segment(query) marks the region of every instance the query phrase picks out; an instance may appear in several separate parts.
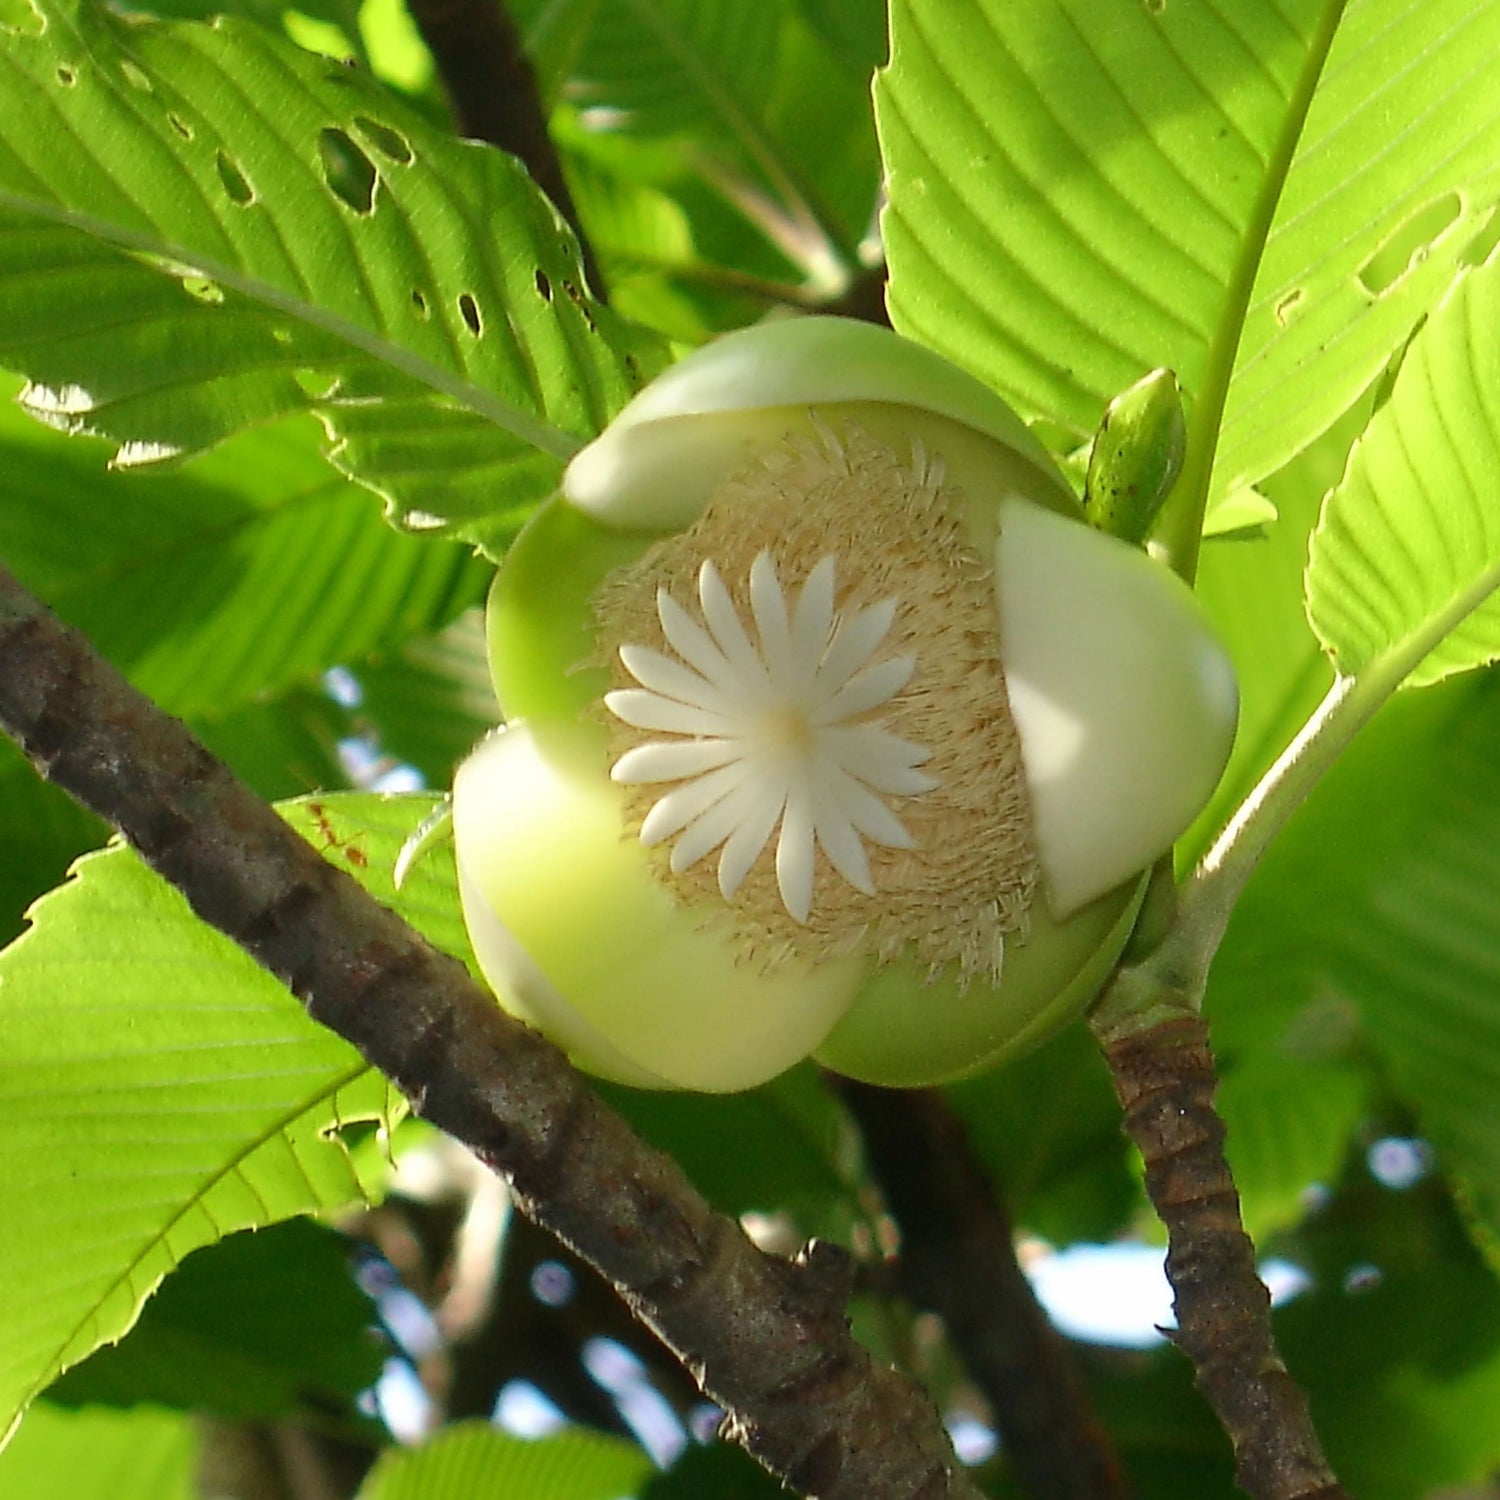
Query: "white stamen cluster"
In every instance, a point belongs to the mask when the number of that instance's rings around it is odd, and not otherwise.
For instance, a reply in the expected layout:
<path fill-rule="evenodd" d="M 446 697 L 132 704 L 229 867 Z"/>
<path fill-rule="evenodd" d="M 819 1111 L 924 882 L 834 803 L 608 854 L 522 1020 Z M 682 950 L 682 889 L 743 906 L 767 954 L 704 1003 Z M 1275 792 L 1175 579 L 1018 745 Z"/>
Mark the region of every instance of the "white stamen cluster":
<path fill-rule="evenodd" d="M 910 849 L 914 840 L 883 797 L 917 795 L 939 784 L 920 769 L 931 751 L 888 731 L 873 714 L 908 685 L 917 665 L 912 653 L 874 660 L 897 615 L 893 598 L 843 614 L 835 605 L 835 558 L 822 557 L 790 602 L 768 549 L 760 551 L 750 567 L 748 595 L 757 639 L 747 631 L 734 600 L 712 561 L 702 562 L 697 578 L 702 625 L 664 587 L 656 590 L 657 614 L 670 654 L 631 643 L 619 647 L 620 661 L 639 686 L 608 692 L 604 703 L 620 720 L 636 729 L 670 735 L 628 748 L 613 765 L 612 778 L 622 784 L 677 783 L 652 805 L 639 832 L 648 847 L 674 838 L 669 864 L 679 874 L 718 849 L 719 892 L 730 901 L 776 831 L 775 870 L 781 900 L 793 920 L 805 924 L 812 907 L 817 848 L 843 880 L 866 895 L 875 893 L 864 842 Z"/>

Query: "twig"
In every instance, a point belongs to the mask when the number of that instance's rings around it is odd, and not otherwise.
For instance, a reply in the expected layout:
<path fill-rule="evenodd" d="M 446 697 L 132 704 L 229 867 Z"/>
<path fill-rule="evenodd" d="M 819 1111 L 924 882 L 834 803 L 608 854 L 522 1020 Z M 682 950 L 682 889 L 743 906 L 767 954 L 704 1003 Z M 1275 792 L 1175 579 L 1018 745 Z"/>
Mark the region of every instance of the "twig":
<path fill-rule="evenodd" d="M 1177 1329 L 1172 1338 L 1195 1365 L 1198 1384 L 1234 1444 L 1237 1483 L 1255 1500 L 1348 1500 L 1321 1450 L 1304 1395 L 1285 1369 L 1270 1329 L 1270 1297 L 1257 1272 L 1254 1248 L 1242 1226 L 1239 1201 L 1223 1151 L 1224 1128 L 1212 1105 L 1217 1080 L 1205 1022 L 1197 1015 L 1179 1014 L 1147 1028 L 1101 1037 L 1129 1132 L 1145 1159 L 1147 1193 L 1170 1234 L 1166 1271 L 1173 1287 Z"/>
<path fill-rule="evenodd" d="M 1092 1411 L 1081 1380 L 1060 1337 L 1037 1302 L 1015 1256 L 1011 1226 L 988 1174 L 976 1159 L 961 1120 L 939 1090 L 893 1091 L 838 1079 L 835 1084 L 858 1123 L 871 1166 L 901 1233 L 898 1285 L 912 1303 L 941 1317 L 972 1379 L 989 1400 L 1016 1478 L 1038 1500 L 1123 1500 L 1130 1492 L 1110 1440 Z"/>
<path fill-rule="evenodd" d="M 979 1493 L 958 1465 L 931 1400 L 907 1379 L 877 1364 L 849 1335 L 844 1313 L 850 1278 L 846 1254 L 815 1242 L 792 1262 L 762 1255 L 730 1220 L 714 1214 L 670 1159 L 644 1145 L 542 1038 L 509 1019 L 457 960 L 437 952 L 292 831 L 170 717 L 129 686 L 90 646 L 0 569 L 0 719 L 40 771 L 120 829 L 151 866 L 183 891 L 199 916 L 230 936 L 301 998 L 311 1016 L 347 1039 L 402 1088 L 417 1110 L 508 1176 L 520 1206 L 600 1269 L 729 1414 L 728 1431 L 766 1467 L 804 1494 L 831 1500 L 979 1500 Z"/>
<path fill-rule="evenodd" d="M 547 115 L 517 28 L 502 0 L 408 0 L 409 11 L 434 59 L 461 136 L 491 143 L 520 160 L 578 237 L 584 273 L 597 297 L 606 293 L 596 256 L 584 232 L 547 126 Z"/>

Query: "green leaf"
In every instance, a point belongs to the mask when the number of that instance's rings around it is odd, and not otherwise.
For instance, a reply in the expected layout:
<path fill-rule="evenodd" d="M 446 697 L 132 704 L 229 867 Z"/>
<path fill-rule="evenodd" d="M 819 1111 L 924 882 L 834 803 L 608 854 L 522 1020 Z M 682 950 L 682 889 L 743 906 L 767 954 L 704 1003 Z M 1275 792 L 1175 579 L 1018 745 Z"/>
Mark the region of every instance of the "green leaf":
<path fill-rule="evenodd" d="M 1494 796 L 1494 766 L 1500 758 L 1500 678 L 1489 672 L 1395 699 L 1354 742 L 1272 847 L 1238 905 L 1210 977 L 1207 1009 L 1230 1077 L 1240 1064 L 1317 1082 L 1317 1067 L 1334 1066 L 1385 1079 L 1412 1112 L 1489 1235 L 1500 1229 L 1500 1009 L 1494 1002 L 1500 966 L 1500 914 L 1492 895 L 1500 886 L 1500 807 Z M 1319 1129 L 1321 1103 L 1303 1112 L 1296 1133 Z M 1295 1104 L 1282 1117 L 1296 1120 Z"/>
<path fill-rule="evenodd" d="M 9 1122 L 0 1149 L 0 1197 L 7 1205 L 7 1233 L 0 1241 L 0 1280 L 10 1292 L 0 1305 L 0 1428 L 62 1369 L 129 1329 L 150 1291 L 193 1249 L 237 1230 L 361 1200 L 376 1186 L 356 1173 L 338 1132 L 358 1120 L 389 1121 L 400 1106 L 392 1088 L 343 1041 L 313 1024 L 289 992 L 224 937 L 194 919 L 181 897 L 121 847 L 82 859 L 72 880 L 36 905 L 32 929 L 0 954 L 0 1113 Z M 398 847 L 435 799 L 348 795 L 293 805 L 287 815 L 322 849 L 452 951 L 467 952 L 451 878 L 434 863 L 420 868 L 397 898 L 389 877 Z"/>
<path fill-rule="evenodd" d="M 1273 472 L 1352 404 L 1437 299 L 1500 195 L 1500 97 L 1476 61 L 1500 49 L 1500 4 L 1442 0 L 1412 8 L 1405 1 L 1253 0 L 1226 6 L 1063 0 L 1017 6 L 1002 0 L 897 0 L 892 9 L 893 60 L 877 84 L 877 115 L 889 176 L 890 307 L 896 326 L 974 369 L 1031 416 L 1047 419 L 1076 442 L 1091 433 L 1108 398 L 1157 365 L 1175 370 L 1189 399 L 1188 485 L 1224 496 Z"/>
<path fill-rule="evenodd" d="M 437 629 L 481 596 L 491 570 L 461 546 L 428 542 L 394 532 L 381 521 L 367 492 L 335 475 L 321 458 L 314 428 L 306 419 L 276 424 L 242 436 L 181 468 L 149 475 L 108 473 L 98 448 L 63 442 L 11 410 L 0 413 L 0 471 L 10 476 L 1 503 L 6 564 L 162 706 L 179 715 L 225 714 L 306 681 L 329 668 Z"/>
<path fill-rule="evenodd" d="M 65 1406 L 155 1404 L 237 1420 L 303 1420 L 326 1430 L 338 1420 L 351 1435 L 358 1426 L 354 1401 L 377 1380 L 387 1351 L 372 1327 L 373 1305 L 353 1280 L 350 1241 L 308 1219 L 296 1219 L 253 1233 L 240 1233 L 192 1253 L 146 1304 L 139 1321 L 122 1343 L 102 1348 L 51 1385 L 46 1399 Z"/>
<path fill-rule="evenodd" d="M 86 0 L 36 0 L 37 25 L 0 29 L 0 359 L 31 376 L 30 409 L 65 429 L 100 432 L 122 443 L 117 462 L 139 463 L 208 446 L 248 425 L 304 408 L 324 418 L 339 466 L 386 496 L 402 525 L 496 537 L 555 482 L 561 463 L 624 402 L 639 377 L 624 333 L 582 290 L 575 247 L 517 162 L 486 147 L 453 141 L 339 63 L 304 53 L 277 36 L 244 22 L 127 24 Z"/>
<path fill-rule="evenodd" d="M 134 1500 L 200 1500 L 197 1479 L 201 1442 L 196 1424 L 181 1414 L 142 1409 L 128 1413 L 102 1410 L 67 1412 L 42 1402 L 33 1408 L 15 1440 L 0 1455 L 0 1491 L 10 1500 Z"/>
<path fill-rule="evenodd" d="M 642 1450 L 622 1440 L 576 1428 L 536 1441 L 523 1440 L 499 1431 L 486 1422 L 466 1422 L 445 1428 L 416 1451 L 389 1451 L 382 1457 L 359 1491 L 358 1500 L 617 1500 L 635 1493 L 653 1469 Z"/>
<path fill-rule="evenodd" d="M 1500 578 L 1500 353 L 1493 333 L 1500 324 L 1500 256 L 1462 277 L 1410 345 L 1387 404 L 1377 413 L 1354 450 L 1343 482 L 1329 497 L 1313 539 L 1307 581 L 1308 618 L 1342 674 L 1424 685 L 1500 657 L 1500 602 L 1491 596 Z"/>
<path fill-rule="evenodd" d="M 356 677 L 362 696 L 356 711 L 361 722 L 367 722 L 383 751 L 420 769 L 431 787 L 448 787 L 457 764 L 500 719 L 489 674 L 483 612 L 473 608 L 438 635 L 408 643 L 392 654 L 358 666 Z"/>

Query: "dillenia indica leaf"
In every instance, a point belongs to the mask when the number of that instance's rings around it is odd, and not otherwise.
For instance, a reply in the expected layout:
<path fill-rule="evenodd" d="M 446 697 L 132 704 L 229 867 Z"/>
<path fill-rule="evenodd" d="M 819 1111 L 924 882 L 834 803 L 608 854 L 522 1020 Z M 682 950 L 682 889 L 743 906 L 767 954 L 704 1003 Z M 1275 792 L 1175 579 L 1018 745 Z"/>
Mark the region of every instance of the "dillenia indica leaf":
<path fill-rule="evenodd" d="M 1378 411 L 1355 446 L 1342 482 L 1328 496 L 1312 540 L 1306 587 L 1309 620 L 1341 675 L 1420 686 L 1500 658 L 1500 600 L 1492 592 L 1500 582 L 1500 343 L 1500 256 L 1492 256 L 1484 266 L 1461 276 L 1411 344 L 1386 405 Z"/>
<path fill-rule="evenodd" d="M 340 467 L 386 496 L 401 525 L 492 540 L 552 486 L 564 460 L 606 422 L 640 381 L 637 353 L 655 357 L 586 293 L 573 240 L 518 162 L 491 148 L 452 139 L 338 61 L 305 53 L 271 31 L 228 17 L 206 24 L 121 18 L 89 0 L 16 0 L 0 13 L 0 362 L 31 377 L 26 407 L 55 426 L 114 438 L 122 465 L 192 453 L 254 423 L 304 408 L 322 416 Z"/>
<path fill-rule="evenodd" d="M 1093 443 L 1085 482 L 1084 507 L 1090 524 L 1136 546 L 1145 541 L 1182 468 L 1186 445 L 1186 425 L 1179 385 L 1172 371 L 1157 368 L 1110 402 Z"/>

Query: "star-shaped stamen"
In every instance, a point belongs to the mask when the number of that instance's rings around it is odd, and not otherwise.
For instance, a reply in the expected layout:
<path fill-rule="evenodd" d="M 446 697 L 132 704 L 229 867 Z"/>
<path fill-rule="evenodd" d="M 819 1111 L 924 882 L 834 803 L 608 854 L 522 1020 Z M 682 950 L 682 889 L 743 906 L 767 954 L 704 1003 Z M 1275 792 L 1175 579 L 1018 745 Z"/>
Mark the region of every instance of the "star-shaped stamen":
<path fill-rule="evenodd" d="M 835 608 L 835 559 L 826 555 L 812 569 L 790 606 L 769 551 L 761 550 L 749 570 L 749 597 L 756 635 L 752 637 L 713 562 L 704 560 L 697 574 L 701 624 L 663 588 L 657 590 L 657 613 L 670 654 L 629 643 L 619 649 L 620 660 L 639 687 L 609 692 L 604 703 L 621 721 L 637 729 L 674 737 L 646 741 L 622 753 L 611 772 L 623 784 L 677 783 L 651 806 L 639 833 L 646 846 L 673 839 L 670 866 L 678 874 L 719 849 L 718 884 L 724 899 L 731 900 L 779 826 L 774 864 L 782 903 L 796 922 L 806 923 L 812 906 L 816 849 L 855 890 L 875 893 L 865 843 L 909 849 L 914 841 L 884 797 L 917 795 L 939 784 L 919 769 L 931 752 L 884 729 L 873 713 L 906 687 L 916 668 L 914 654 L 873 659 L 895 620 L 896 602 L 888 599 L 845 615 Z"/>

